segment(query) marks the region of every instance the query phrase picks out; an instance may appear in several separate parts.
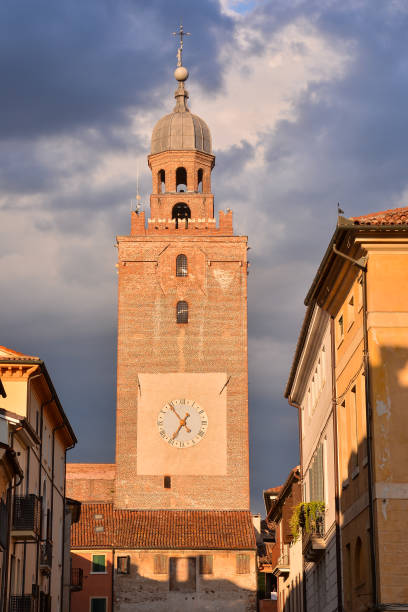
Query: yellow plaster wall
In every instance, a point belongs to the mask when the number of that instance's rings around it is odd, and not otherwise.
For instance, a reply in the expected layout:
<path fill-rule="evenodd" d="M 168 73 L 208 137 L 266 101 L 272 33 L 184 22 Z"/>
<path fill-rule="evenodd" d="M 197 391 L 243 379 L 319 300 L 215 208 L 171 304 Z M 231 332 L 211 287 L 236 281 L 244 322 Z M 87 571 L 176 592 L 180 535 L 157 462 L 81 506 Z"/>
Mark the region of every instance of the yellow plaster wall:
<path fill-rule="evenodd" d="M 25 417 L 27 416 L 27 379 L 13 380 L 3 378 L 2 380 L 7 396 L 6 398 L 0 397 L 0 408 L 13 412 L 20 416 Z"/>

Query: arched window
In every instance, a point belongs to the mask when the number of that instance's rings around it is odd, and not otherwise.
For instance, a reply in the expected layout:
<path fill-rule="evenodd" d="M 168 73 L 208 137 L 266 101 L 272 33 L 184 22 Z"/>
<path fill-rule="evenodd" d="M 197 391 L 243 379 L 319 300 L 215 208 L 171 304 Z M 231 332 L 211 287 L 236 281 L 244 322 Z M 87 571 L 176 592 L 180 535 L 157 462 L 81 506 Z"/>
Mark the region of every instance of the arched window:
<path fill-rule="evenodd" d="M 187 302 L 183 301 L 179 301 L 177 304 L 177 323 L 188 323 L 188 306 Z"/>
<path fill-rule="evenodd" d="M 165 170 L 161 169 L 158 173 L 158 192 L 161 193 L 165 193 Z"/>
<path fill-rule="evenodd" d="M 187 190 L 187 173 L 185 168 L 183 167 L 179 167 L 176 171 L 176 191 L 179 192 L 186 192 Z"/>
<path fill-rule="evenodd" d="M 181 219 L 181 220 L 191 218 L 191 212 L 187 204 L 181 202 L 174 205 L 172 211 L 172 218 L 176 220 L 176 228 L 178 228 L 178 220 Z"/>
<path fill-rule="evenodd" d="M 176 276 L 180 277 L 184 277 L 188 275 L 188 268 L 187 259 L 186 255 L 182 254 L 179 254 L 176 259 Z"/>
<path fill-rule="evenodd" d="M 197 188 L 198 192 L 202 193 L 203 191 L 203 170 L 201 169 L 199 169 L 197 175 Z"/>

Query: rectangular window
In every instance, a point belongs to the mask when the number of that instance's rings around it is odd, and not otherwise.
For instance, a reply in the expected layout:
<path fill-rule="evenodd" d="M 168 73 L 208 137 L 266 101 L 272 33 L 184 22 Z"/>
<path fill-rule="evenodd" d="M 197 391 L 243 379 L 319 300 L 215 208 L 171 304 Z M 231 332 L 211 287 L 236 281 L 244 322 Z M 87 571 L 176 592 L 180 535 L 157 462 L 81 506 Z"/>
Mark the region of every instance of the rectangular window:
<path fill-rule="evenodd" d="M 243 554 L 241 553 L 236 555 L 236 573 L 239 574 L 246 574 L 250 573 L 250 558 L 249 554 Z"/>
<path fill-rule="evenodd" d="M 127 556 L 123 556 L 117 557 L 117 573 L 120 574 L 129 574 L 130 572 L 130 557 L 128 554 Z"/>
<path fill-rule="evenodd" d="M 169 476 L 164 476 L 164 488 L 169 489 L 171 488 L 171 477 Z"/>
<path fill-rule="evenodd" d="M 91 606 L 90 608 L 91 612 L 106 612 L 107 610 L 107 599 L 105 598 L 98 598 L 92 597 L 91 600 Z"/>
<path fill-rule="evenodd" d="M 323 458 L 323 446 L 324 445 L 320 444 L 309 469 L 310 500 L 311 501 L 324 501 L 324 469 Z"/>
<path fill-rule="evenodd" d="M 160 554 L 156 554 L 155 556 L 154 554 L 154 573 L 157 574 L 167 574 L 168 572 L 168 557 L 165 555 Z"/>
<path fill-rule="evenodd" d="M 351 474 L 353 478 L 356 474 L 356 467 L 357 469 L 359 464 L 358 457 L 358 419 L 357 406 L 356 385 L 351 390 L 351 402 L 352 422 L 351 424 L 353 429 L 352 434 L 352 439 L 353 443 L 352 450 L 352 464 L 354 473 Z"/>
<path fill-rule="evenodd" d="M 213 572 L 213 556 L 211 555 L 201 555 L 200 558 L 200 574 L 212 574 Z"/>
<path fill-rule="evenodd" d="M 338 343 L 340 343 L 344 336 L 344 322 L 343 315 L 341 315 L 338 320 Z"/>
<path fill-rule="evenodd" d="M 95 554 L 93 555 L 92 556 L 92 572 L 90 573 L 106 573 L 106 555 L 104 554 Z"/>
<path fill-rule="evenodd" d="M 350 328 L 354 322 L 354 298 L 352 295 L 348 302 L 347 312 L 347 316 L 348 322 L 347 321 L 348 329 L 350 329 Z"/>

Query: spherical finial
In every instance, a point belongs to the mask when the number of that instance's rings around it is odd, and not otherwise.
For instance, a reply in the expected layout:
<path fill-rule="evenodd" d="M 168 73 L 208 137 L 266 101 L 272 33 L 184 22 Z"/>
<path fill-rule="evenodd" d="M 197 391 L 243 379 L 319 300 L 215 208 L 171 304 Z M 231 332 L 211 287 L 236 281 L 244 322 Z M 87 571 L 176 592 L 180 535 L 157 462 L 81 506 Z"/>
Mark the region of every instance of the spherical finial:
<path fill-rule="evenodd" d="M 186 81 L 189 75 L 189 73 L 186 67 L 182 66 L 178 66 L 174 72 L 174 76 L 177 81 L 182 82 Z"/>

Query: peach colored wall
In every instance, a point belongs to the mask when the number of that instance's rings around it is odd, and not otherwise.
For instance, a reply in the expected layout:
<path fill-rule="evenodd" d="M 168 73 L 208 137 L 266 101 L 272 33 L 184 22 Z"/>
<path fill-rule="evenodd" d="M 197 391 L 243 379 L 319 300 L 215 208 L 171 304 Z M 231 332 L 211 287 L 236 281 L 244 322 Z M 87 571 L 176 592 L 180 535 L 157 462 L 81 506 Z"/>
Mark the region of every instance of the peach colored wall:
<path fill-rule="evenodd" d="M 226 410 L 226 393 L 219 394 L 228 379 L 225 373 L 205 373 L 201 374 L 183 373 L 174 374 L 139 374 L 141 394 L 139 401 L 137 447 L 138 445 L 137 471 L 138 475 L 227 475 L 226 437 L 227 433 Z M 205 410 L 208 418 L 208 429 L 200 443 L 190 448 L 174 448 L 161 438 L 157 424 L 158 414 L 166 403 L 177 398 L 189 398 Z"/>
<path fill-rule="evenodd" d="M 107 612 L 111 612 L 112 608 L 112 582 L 113 560 L 113 552 L 109 549 L 102 549 L 98 550 L 71 550 L 72 568 L 79 568 L 83 570 L 83 587 L 81 591 L 73 591 L 71 594 L 71 612 L 88 612 L 90 609 L 90 601 L 91 597 L 107 597 L 108 603 L 107 608 Z M 106 573 L 98 573 L 92 574 L 92 554 L 106 554 Z"/>

